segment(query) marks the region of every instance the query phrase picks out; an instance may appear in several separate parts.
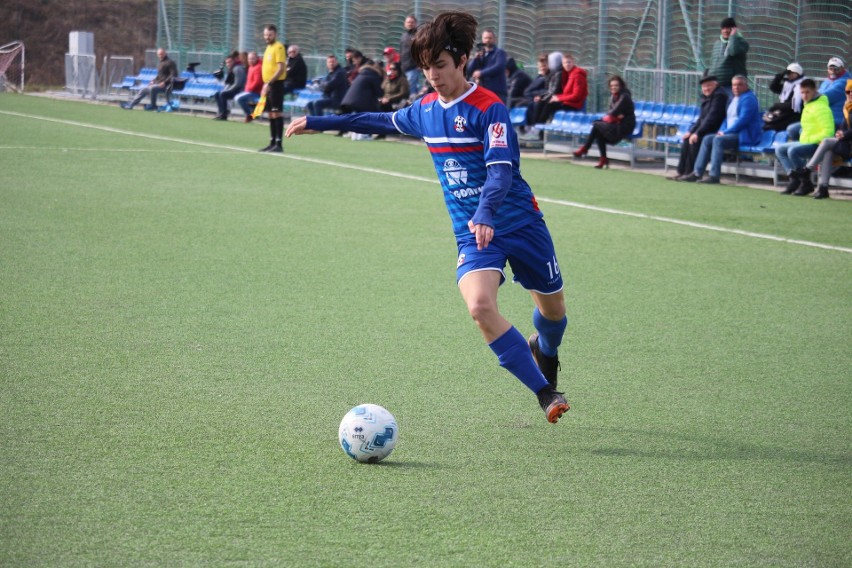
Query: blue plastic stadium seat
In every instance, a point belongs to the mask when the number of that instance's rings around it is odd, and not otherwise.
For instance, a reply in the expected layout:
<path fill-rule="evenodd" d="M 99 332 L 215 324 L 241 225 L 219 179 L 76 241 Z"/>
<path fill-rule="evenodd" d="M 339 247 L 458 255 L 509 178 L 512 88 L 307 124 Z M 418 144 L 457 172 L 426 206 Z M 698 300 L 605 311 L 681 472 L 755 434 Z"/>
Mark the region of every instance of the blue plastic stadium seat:
<path fill-rule="evenodd" d="M 776 131 L 769 130 L 762 133 L 761 139 L 756 145 L 748 146 L 740 146 L 739 150 L 742 152 L 755 153 L 765 153 L 767 152 L 774 153 L 774 142 L 776 138 Z M 786 132 L 785 137 L 786 139 Z"/>
<path fill-rule="evenodd" d="M 527 107 L 515 107 L 510 110 L 510 120 L 513 126 L 517 127 L 525 124 L 527 109 Z"/>

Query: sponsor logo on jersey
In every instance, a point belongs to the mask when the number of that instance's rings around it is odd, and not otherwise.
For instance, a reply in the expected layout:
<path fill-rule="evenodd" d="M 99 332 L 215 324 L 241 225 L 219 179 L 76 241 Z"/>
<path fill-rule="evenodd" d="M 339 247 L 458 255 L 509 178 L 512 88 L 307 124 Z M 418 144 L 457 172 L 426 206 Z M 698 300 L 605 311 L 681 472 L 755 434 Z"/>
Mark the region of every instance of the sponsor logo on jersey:
<path fill-rule="evenodd" d="M 468 177 L 468 171 L 462 167 L 458 161 L 454 159 L 449 159 L 444 162 L 443 170 L 446 176 L 448 187 L 452 187 L 466 184 Z"/>
<path fill-rule="evenodd" d="M 464 117 L 459 115 L 455 117 L 454 122 L 454 128 L 456 132 L 460 133 L 464 132 L 467 121 Z"/>
<path fill-rule="evenodd" d="M 508 147 L 507 128 L 506 123 L 493 123 L 488 127 L 489 137 L 489 144 L 491 148 L 504 148 Z"/>
<path fill-rule="evenodd" d="M 462 265 L 464 263 L 465 259 L 465 254 L 463 253 L 459 255 L 457 262 L 457 267 Z"/>

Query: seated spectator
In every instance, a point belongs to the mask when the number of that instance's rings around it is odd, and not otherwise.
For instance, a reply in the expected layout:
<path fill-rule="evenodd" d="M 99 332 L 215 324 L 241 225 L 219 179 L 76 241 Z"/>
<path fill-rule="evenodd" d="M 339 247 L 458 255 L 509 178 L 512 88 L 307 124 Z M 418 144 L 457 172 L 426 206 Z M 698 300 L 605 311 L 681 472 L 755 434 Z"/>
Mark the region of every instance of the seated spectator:
<path fill-rule="evenodd" d="M 714 184 L 720 183 L 721 167 L 726 151 L 757 144 L 760 140 L 762 131 L 762 117 L 756 95 L 749 89 L 747 77 L 738 74 L 732 81 L 733 96 L 727 105 L 726 118 L 718 133 L 707 135 L 701 143 L 693 172 L 681 180 L 688 182 L 700 181 L 701 183 Z M 709 162 L 711 175 L 706 179 L 702 179 Z"/>
<path fill-rule="evenodd" d="M 677 175 L 671 179 L 679 181 L 693 172 L 695 162 L 702 142 L 705 136 L 718 132 L 725 118 L 728 99 L 726 92 L 719 88 L 718 82 L 714 76 L 705 76 L 700 82 L 703 98 L 698 119 L 691 126 L 687 133 L 683 134 L 681 151 L 677 168 Z"/>
<path fill-rule="evenodd" d="M 508 100 L 508 107 L 513 108 L 521 105 L 524 100 L 524 91 L 529 86 L 532 81 L 531 77 L 518 67 L 517 63 L 513 58 L 509 58 L 506 65 Z"/>
<path fill-rule="evenodd" d="M 829 183 L 834 159 L 837 157 L 845 161 L 852 158 L 852 79 L 848 79 L 845 88 L 846 102 L 843 109 L 844 121 L 840 128 L 835 132 L 835 136 L 823 140 L 805 167 L 802 173 L 802 180 L 806 176 L 810 180 L 810 173 L 819 166 L 819 180 L 815 199 L 824 199 L 829 197 Z"/>
<path fill-rule="evenodd" d="M 222 90 L 214 94 L 214 99 L 217 103 L 218 113 L 213 120 L 227 120 L 229 113 L 228 103 L 244 90 L 247 78 L 245 67 L 239 61 L 237 52 L 235 52 L 225 58 L 225 62 L 224 66 L 227 71 L 224 86 Z"/>
<path fill-rule="evenodd" d="M 362 52 L 358 50 L 353 50 L 347 54 L 347 61 L 348 63 L 345 70 L 347 76 L 347 80 L 350 85 L 353 83 L 359 72 L 360 68 L 366 60 Z"/>
<path fill-rule="evenodd" d="M 532 104 L 535 97 L 541 97 L 547 93 L 549 69 L 548 66 L 548 58 L 546 54 L 541 54 L 537 60 L 537 68 L 538 74 L 523 91 L 523 99 L 519 102 L 518 106 L 525 106 L 529 107 Z"/>
<path fill-rule="evenodd" d="M 323 92 L 323 98 L 309 102 L 306 106 L 307 114 L 313 116 L 322 116 L 325 109 L 333 108 L 339 108 L 342 100 L 349 87 L 346 74 L 334 54 L 328 55 L 326 61 L 328 72 L 324 79 L 319 82 L 318 87 Z"/>
<path fill-rule="evenodd" d="M 388 64 L 383 83 L 382 82 L 383 95 L 380 100 L 380 110 L 383 112 L 390 112 L 406 106 L 410 93 L 409 85 L 406 77 L 401 71 L 401 67 L 399 62 L 393 62 Z"/>
<path fill-rule="evenodd" d="M 822 95 L 826 95 L 835 120 L 835 124 L 838 129 L 843 122 L 843 109 L 845 101 L 844 90 L 846 81 L 852 77 L 845 67 L 844 61 L 839 57 L 831 57 L 827 64 L 827 76 L 819 86 L 818 93 Z M 793 141 L 798 140 L 801 127 L 800 123 L 793 123 L 787 128 L 788 140 Z"/>
<path fill-rule="evenodd" d="M 802 111 L 800 136 L 798 141 L 789 142 L 778 145 L 775 149 L 776 157 L 790 179 L 788 185 L 781 193 L 802 196 L 812 193 L 814 189 L 809 170 L 805 169 L 806 162 L 816 151 L 820 142 L 835 135 L 835 124 L 827 95 L 818 94 L 815 82 L 810 79 L 805 79 L 800 86 L 804 106 Z"/>
<path fill-rule="evenodd" d="M 349 87 L 340 104 L 341 113 L 364 112 L 379 112 L 379 101 L 383 95 L 383 75 L 378 65 L 371 60 L 365 59 L 359 67 L 359 72 Z"/>
<path fill-rule="evenodd" d="M 286 77 L 284 81 L 284 96 L 291 94 L 297 90 L 305 88 L 307 81 L 307 66 L 302 56 L 298 45 L 290 45 L 287 50 Z"/>
<path fill-rule="evenodd" d="M 252 121 L 252 111 L 259 100 L 261 91 L 263 86 L 262 73 L 262 66 L 256 52 L 252 51 L 247 53 L 246 60 L 248 65 L 247 76 L 244 91 L 234 98 L 234 102 L 240 106 L 245 115 L 244 122 L 248 123 Z"/>
<path fill-rule="evenodd" d="M 400 54 L 395 48 L 391 47 L 386 47 L 383 51 L 384 63 L 384 67 L 386 71 L 391 63 L 400 63 Z"/>
<path fill-rule="evenodd" d="M 789 125 L 800 121 L 803 104 L 799 85 L 805 78 L 802 67 L 797 63 L 791 63 L 785 70 L 775 76 L 769 87 L 771 91 L 779 95 L 779 101 L 772 105 L 764 115 L 764 130 L 785 131 Z"/>
<path fill-rule="evenodd" d="M 587 73 L 584 69 L 576 65 L 573 55 L 564 53 L 561 58 L 561 72 L 554 72 L 549 82 L 549 93 L 541 97 L 533 106 L 532 116 L 527 113 L 527 125 L 531 126 L 548 122 L 557 111 L 579 111 L 583 110 L 588 94 Z M 526 138 L 539 137 L 544 133 L 532 132 Z"/>
<path fill-rule="evenodd" d="M 179 75 L 176 64 L 168 56 L 164 48 L 157 49 L 157 56 L 159 60 L 156 76 L 147 86 L 143 87 L 129 103 L 120 103 L 121 108 L 130 110 L 147 96 L 150 95 L 150 104 L 145 105 L 145 110 L 151 111 L 157 109 L 157 99 L 159 94 L 166 94 L 167 98 L 175 78 Z"/>
<path fill-rule="evenodd" d="M 626 85 L 625 81 L 620 76 L 614 75 L 607 81 L 611 97 L 609 109 L 602 119 L 594 121 L 591 132 L 585 144 L 572 154 L 577 158 L 585 157 L 593 143 L 597 142 L 600 156 L 596 169 L 608 168 L 608 159 L 606 153 L 606 143 L 615 144 L 631 135 L 636 125 L 635 110 L 631 94 Z"/>

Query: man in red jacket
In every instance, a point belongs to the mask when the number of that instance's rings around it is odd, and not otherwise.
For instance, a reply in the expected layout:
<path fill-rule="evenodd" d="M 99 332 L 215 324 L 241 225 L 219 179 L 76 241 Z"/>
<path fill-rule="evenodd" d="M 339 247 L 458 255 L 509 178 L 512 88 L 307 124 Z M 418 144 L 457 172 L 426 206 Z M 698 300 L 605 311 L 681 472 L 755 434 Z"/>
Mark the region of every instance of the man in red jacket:
<path fill-rule="evenodd" d="M 558 110 L 573 111 L 583 111 L 588 94 L 587 71 L 577 65 L 574 56 L 567 52 L 562 58 L 562 72 L 554 74 L 549 83 L 549 93 L 542 97 L 535 105 L 530 116 L 533 125 L 547 123 Z M 524 138 L 539 138 L 544 134 L 533 128 Z"/>
<path fill-rule="evenodd" d="M 244 122 L 251 122 L 253 107 L 259 101 L 263 83 L 261 71 L 262 67 L 256 52 L 249 52 L 247 57 L 248 63 L 247 79 L 245 86 L 245 91 L 237 96 L 234 100 L 243 109 L 245 116 Z"/>

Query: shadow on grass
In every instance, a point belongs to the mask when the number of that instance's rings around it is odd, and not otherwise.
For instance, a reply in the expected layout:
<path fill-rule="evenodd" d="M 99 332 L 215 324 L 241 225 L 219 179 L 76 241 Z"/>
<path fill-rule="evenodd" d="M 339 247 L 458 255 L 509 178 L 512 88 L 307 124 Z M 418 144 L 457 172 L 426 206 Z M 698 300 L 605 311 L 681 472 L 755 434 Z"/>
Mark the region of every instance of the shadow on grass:
<path fill-rule="evenodd" d="M 800 450 L 739 442 L 732 439 L 682 435 L 677 433 L 646 430 L 602 428 L 591 428 L 587 431 L 596 431 L 606 435 L 609 439 L 607 444 L 589 450 L 591 454 L 609 457 L 618 457 L 684 460 L 764 460 L 788 462 L 813 463 L 834 466 L 848 467 L 852 465 L 852 453 L 832 453 L 813 450 Z M 614 434 L 623 434 L 633 438 L 623 446 L 614 440 Z"/>

